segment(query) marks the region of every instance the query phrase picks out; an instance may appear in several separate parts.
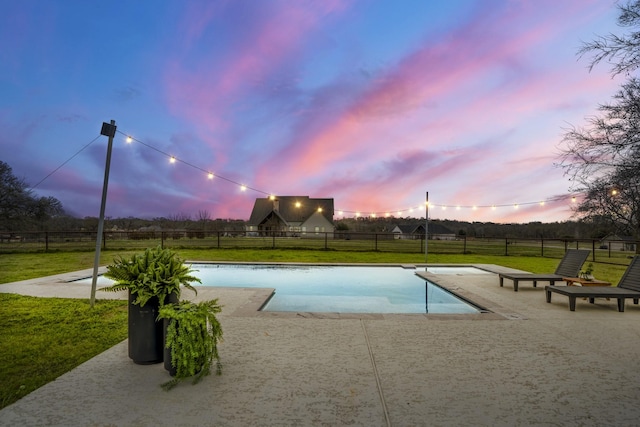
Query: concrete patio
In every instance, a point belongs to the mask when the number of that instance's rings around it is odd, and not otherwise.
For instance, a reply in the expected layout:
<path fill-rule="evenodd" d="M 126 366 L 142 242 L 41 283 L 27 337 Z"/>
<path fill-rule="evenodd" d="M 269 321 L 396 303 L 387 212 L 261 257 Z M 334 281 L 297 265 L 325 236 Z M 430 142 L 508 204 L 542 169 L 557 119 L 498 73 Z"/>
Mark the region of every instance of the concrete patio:
<path fill-rule="evenodd" d="M 271 291 L 262 289 L 202 288 L 197 298 L 219 298 L 224 307 L 220 317 L 226 338 L 220 347 L 223 369 L 222 376 L 211 375 L 195 386 L 187 382 L 166 393 L 159 386 L 170 378 L 162 365 L 138 366 L 127 357 L 126 340 L 0 411 L 0 426 L 422 426 L 506 426 L 529 425 L 631 426 L 640 424 L 640 307 L 628 301 L 625 313 L 618 313 L 615 301 L 598 300 L 593 304 L 580 300 L 574 313 L 569 311 L 567 298 L 555 297 L 551 304 L 546 303 L 543 288 L 524 283 L 516 293 L 507 281 L 501 289 L 496 275 L 430 276 L 435 281 L 490 309 L 492 313 L 472 315 L 352 315 L 296 313 L 265 313 L 256 311 Z M 47 297 L 88 298 L 88 288 L 65 282 L 71 275 L 63 275 L 0 286 L 0 291 Z M 479 266 L 494 271 L 505 271 L 498 266 Z M 118 296 L 98 292 L 100 298 Z"/>

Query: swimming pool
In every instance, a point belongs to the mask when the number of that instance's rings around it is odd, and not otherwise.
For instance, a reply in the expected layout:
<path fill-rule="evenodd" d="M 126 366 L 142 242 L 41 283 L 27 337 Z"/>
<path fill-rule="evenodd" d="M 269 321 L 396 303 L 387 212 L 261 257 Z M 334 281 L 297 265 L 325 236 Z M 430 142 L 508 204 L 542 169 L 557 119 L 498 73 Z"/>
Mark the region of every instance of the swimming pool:
<path fill-rule="evenodd" d="M 450 292 L 416 275 L 416 270 L 411 268 L 380 266 L 335 266 L 272 264 L 237 264 L 200 263 L 190 265 L 195 270 L 194 275 L 200 278 L 203 286 L 266 288 L 275 288 L 275 293 L 261 309 L 263 311 L 365 313 L 477 313 L 485 311 L 461 299 Z M 112 283 L 101 276 L 98 283 L 101 287 Z"/>

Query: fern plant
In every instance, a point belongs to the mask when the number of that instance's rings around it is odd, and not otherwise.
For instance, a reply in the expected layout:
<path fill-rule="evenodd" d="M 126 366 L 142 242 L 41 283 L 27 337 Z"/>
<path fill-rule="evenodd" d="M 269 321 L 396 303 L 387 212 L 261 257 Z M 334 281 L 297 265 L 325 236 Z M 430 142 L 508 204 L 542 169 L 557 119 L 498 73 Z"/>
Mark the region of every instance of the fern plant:
<path fill-rule="evenodd" d="M 175 377 L 161 386 L 168 391 L 185 378 L 194 377 L 193 384 L 197 383 L 205 376 L 209 375 L 215 360 L 216 366 L 216 374 L 221 375 L 221 366 L 217 346 L 222 338 L 222 328 L 216 316 L 221 310 L 218 299 L 196 303 L 187 301 L 161 306 L 158 319 L 168 319 L 165 341 L 165 347 L 171 351 L 171 366 L 175 369 Z"/>
<path fill-rule="evenodd" d="M 142 253 L 135 254 L 128 258 L 120 256 L 116 257 L 113 263 L 107 267 L 107 271 L 104 276 L 115 281 L 113 285 L 100 289 L 113 292 L 128 290 L 135 298 L 133 304 L 144 306 L 151 297 L 158 297 L 160 306 L 164 305 L 168 296 L 174 293 L 179 297 L 181 292 L 181 285 L 197 294 L 196 290 L 190 283 L 195 282 L 201 283 L 200 279 L 192 275 L 193 270 L 172 250 L 157 247 L 147 249 Z"/>

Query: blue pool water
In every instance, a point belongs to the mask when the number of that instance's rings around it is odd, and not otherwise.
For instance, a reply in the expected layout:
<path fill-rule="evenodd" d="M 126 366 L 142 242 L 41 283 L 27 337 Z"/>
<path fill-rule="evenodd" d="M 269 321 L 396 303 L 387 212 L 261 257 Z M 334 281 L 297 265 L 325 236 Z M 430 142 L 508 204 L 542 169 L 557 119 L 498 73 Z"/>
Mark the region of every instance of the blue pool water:
<path fill-rule="evenodd" d="M 325 266 L 257 264 L 191 264 L 194 274 L 202 280 L 202 286 L 274 288 L 276 293 L 261 310 L 266 311 L 365 313 L 477 313 L 481 310 L 434 284 L 426 281 L 415 274 L 416 270 L 399 267 L 359 266 Z M 111 282 L 101 276 L 98 282 L 99 286 L 106 286 Z"/>

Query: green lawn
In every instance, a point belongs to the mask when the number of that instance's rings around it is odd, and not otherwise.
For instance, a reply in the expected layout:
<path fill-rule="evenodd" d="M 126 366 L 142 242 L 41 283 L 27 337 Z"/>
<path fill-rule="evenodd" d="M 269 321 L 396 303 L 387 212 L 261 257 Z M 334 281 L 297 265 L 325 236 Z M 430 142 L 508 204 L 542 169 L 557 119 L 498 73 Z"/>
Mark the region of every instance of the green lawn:
<path fill-rule="evenodd" d="M 0 293 L 0 367 L 0 408 L 8 405 L 126 338 L 127 314 L 125 301 L 98 301 L 92 309 L 88 301 L 56 298 L 37 298 Z M 376 252 L 346 252 L 315 250 L 241 249 L 221 250 L 201 249 L 176 249 L 182 258 L 195 261 L 226 261 L 383 263 L 414 264 L 424 263 L 424 254 L 411 254 Z M 0 256 L 0 284 L 91 268 L 94 261 L 94 252 L 7 253 Z M 496 264 L 534 272 L 552 272 L 560 260 L 555 258 L 449 254 L 429 254 L 429 263 Z M 594 263 L 594 275 L 598 278 L 616 283 L 624 272 L 625 266 Z M 101 255 L 101 265 L 107 265 L 118 255 L 126 255 L 134 252 L 104 251 Z"/>

